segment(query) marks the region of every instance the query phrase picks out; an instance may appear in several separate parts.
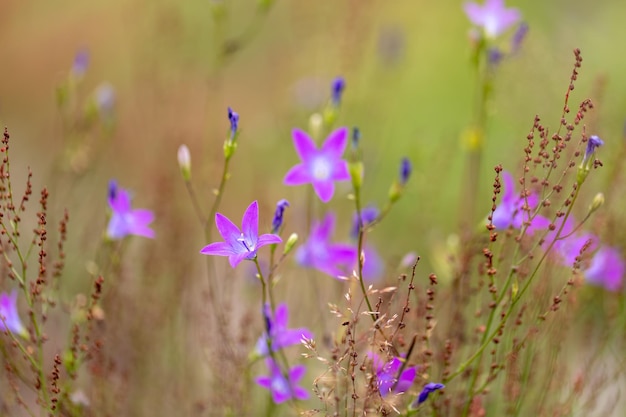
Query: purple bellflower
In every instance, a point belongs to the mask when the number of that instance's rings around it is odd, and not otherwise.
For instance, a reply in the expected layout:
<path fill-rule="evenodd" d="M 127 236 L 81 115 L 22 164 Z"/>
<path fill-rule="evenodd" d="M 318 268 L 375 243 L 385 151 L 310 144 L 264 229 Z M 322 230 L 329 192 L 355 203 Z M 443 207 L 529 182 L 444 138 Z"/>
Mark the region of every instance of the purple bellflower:
<path fill-rule="evenodd" d="M 319 198 L 325 203 L 331 200 L 334 193 L 334 181 L 346 181 L 350 179 L 347 163 L 342 157 L 347 144 L 348 129 L 344 127 L 332 132 L 319 150 L 313 140 L 304 132 L 298 129 L 294 129 L 292 134 L 295 148 L 302 162 L 291 168 L 284 178 L 284 184 L 293 186 L 311 183 Z"/>
<path fill-rule="evenodd" d="M 285 303 L 281 303 L 276 308 L 275 314 L 272 316 L 271 308 L 266 304 L 264 314 L 266 322 L 266 327 L 269 328 L 269 333 L 271 344 L 271 350 L 276 351 L 285 347 L 300 344 L 303 338 L 312 339 L 313 335 L 307 328 L 301 328 L 291 329 L 287 328 L 288 318 L 288 308 Z M 267 331 L 259 339 L 256 346 L 256 353 L 262 356 L 268 355 L 268 348 Z"/>
<path fill-rule="evenodd" d="M 28 332 L 20 320 L 17 308 L 17 291 L 13 290 L 10 294 L 4 293 L 0 293 L 0 331 L 6 331 L 8 330 L 15 335 L 19 335 L 24 337 L 28 337 Z"/>
<path fill-rule="evenodd" d="M 364 228 L 371 223 L 379 216 L 379 210 L 375 206 L 371 205 L 366 207 L 361 210 L 361 221 Z M 358 238 L 359 232 L 359 221 L 358 214 L 355 212 L 353 216 L 352 227 L 350 233 L 350 237 L 355 239 Z"/>
<path fill-rule="evenodd" d="M 415 407 L 421 404 L 426 401 L 430 393 L 434 392 L 441 389 L 445 388 L 444 384 L 438 383 L 429 383 L 424 386 L 424 387 L 416 400 L 413 404 L 414 408 Z"/>
<path fill-rule="evenodd" d="M 368 356 L 372 361 L 374 369 L 376 373 L 376 379 L 381 397 L 385 397 L 391 393 L 403 393 L 410 389 L 417 374 L 417 367 L 409 367 L 404 369 L 401 375 L 397 376 L 402 366 L 402 359 L 395 357 L 390 361 L 385 363 L 378 355 L 372 352 L 368 352 Z"/>
<path fill-rule="evenodd" d="M 528 220 L 528 213 L 522 209 L 527 199 L 530 210 L 534 210 L 537 206 L 539 198 L 534 193 L 523 199 L 515 190 L 514 181 L 512 176 L 508 171 L 503 171 L 502 175 L 504 192 L 500 203 L 494 212 L 492 218 L 492 222 L 496 229 L 503 230 L 511 227 L 518 229 L 522 227 L 524 222 Z M 545 229 L 549 226 L 550 222 L 546 217 L 536 215 L 527 230 L 527 234 L 531 234 L 536 230 Z"/>
<path fill-rule="evenodd" d="M 592 157 L 595 152 L 596 149 L 601 146 L 604 145 L 604 141 L 599 138 L 598 136 L 594 135 L 593 135 L 589 137 L 583 159 L 583 165 Z"/>
<path fill-rule="evenodd" d="M 270 375 L 258 377 L 255 381 L 262 387 L 270 390 L 274 403 L 279 404 L 292 399 L 305 400 L 309 398 L 308 392 L 297 384 L 302 379 L 307 369 L 302 365 L 295 366 L 287 372 L 287 378 L 283 374 L 279 366 L 271 358 L 267 358 L 267 365 L 270 371 Z"/>
<path fill-rule="evenodd" d="M 494 38 L 500 35 L 519 20 L 521 16 L 519 11 L 514 8 L 505 9 L 504 0 L 486 0 L 483 6 L 476 3 L 464 3 L 464 10 L 471 22 L 475 25 L 482 28 L 486 36 L 490 38 Z"/>
<path fill-rule="evenodd" d="M 332 101 L 335 106 L 337 106 L 340 104 L 343 92 L 345 89 L 346 84 L 344 78 L 342 77 L 338 77 L 333 80 L 332 87 Z"/>
<path fill-rule="evenodd" d="M 154 212 L 144 209 L 131 209 L 131 198 L 128 191 L 118 186 L 114 180 L 110 180 L 109 187 L 108 200 L 112 213 L 107 229 L 107 236 L 112 240 L 122 239 L 129 235 L 136 235 L 154 239 L 155 233 L 148 225 L 154 220 Z"/>
<path fill-rule="evenodd" d="M 219 213 L 216 214 L 215 219 L 216 226 L 224 241 L 212 243 L 204 247 L 200 252 L 205 255 L 228 256 L 230 264 L 234 269 L 243 259 L 254 259 L 257 254 L 257 250 L 263 246 L 282 242 L 281 238 L 274 234 L 270 234 L 258 235 L 258 201 L 253 201 L 244 213 L 242 220 L 242 228 L 241 230 L 225 216 Z"/>
<path fill-rule="evenodd" d="M 591 260 L 589 267 L 584 272 L 585 280 L 591 284 L 604 287 L 606 290 L 615 292 L 622 289 L 622 283 L 625 270 L 625 263 L 619 251 L 615 248 L 607 246 L 602 246 L 594 255 Z"/>
<path fill-rule="evenodd" d="M 299 247 L 296 253 L 296 259 L 299 264 L 303 266 L 316 269 L 334 277 L 343 276 L 348 275 L 348 268 L 353 265 L 356 258 L 356 250 L 353 246 L 345 244 L 334 244 L 330 242 L 334 229 L 335 218 L 332 213 L 328 213 L 323 221 L 313 224 L 309 238 L 303 245 Z"/>
<path fill-rule="evenodd" d="M 284 212 L 290 205 L 288 201 L 282 198 L 277 204 L 276 209 L 272 223 L 272 233 L 274 234 L 278 232 L 283 224 Z"/>
<path fill-rule="evenodd" d="M 374 247 L 370 245 L 365 245 L 363 249 L 364 257 L 364 261 L 362 269 L 362 277 L 365 282 L 373 282 L 379 279 L 383 275 L 385 267 L 383 260 Z M 358 264 L 355 263 L 354 270 L 358 270 Z"/>

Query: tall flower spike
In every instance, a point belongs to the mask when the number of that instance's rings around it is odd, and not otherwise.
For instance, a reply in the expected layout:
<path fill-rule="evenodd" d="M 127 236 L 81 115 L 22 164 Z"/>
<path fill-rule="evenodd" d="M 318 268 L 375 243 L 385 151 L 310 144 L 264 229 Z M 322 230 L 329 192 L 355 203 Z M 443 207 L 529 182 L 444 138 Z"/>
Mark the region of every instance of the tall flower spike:
<path fill-rule="evenodd" d="M 154 219 L 154 215 L 152 211 L 141 209 L 132 209 L 130 194 L 125 190 L 117 185 L 117 183 L 112 179 L 109 184 L 109 191 L 108 200 L 112 213 L 107 229 L 107 236 L 112 240 L 122 239 L 129 235 L 136 235 L 154 239 L 154 231 L 148 226 Z"/>
<path fill-rule="evenodd" d="M 476 3 L 465 3 L 464 10 L 471 22 L 475 25 L 482 28 L 486 36 L 490 38 L 494 38 L 500 35 L 519 20 L 521 16 L 519 11 L 514 8 L 507 9 L 504 4 L 504 0 L 486 0 L 484 5 L 480 5 Z"/>
<path fill-rule="evenodd" d="M 6 331 L 7 329 L 12 333 L 24 337 L 28 337 L 28 332 L 20 320 L 17 308 L 17 291 L 13 290 L 10 294 L 0 293 L 0 331 Z"/>
<path fill-rule="evenodd" d="M 258 235 L 258 202 L 254 200 L 246 210 L 242 219 L 242 228 L 241 230 L 235 225 L 225 216 L 220 213 L 216 213 L 215 220 L 216 226 L 224 241 L 212 243 L 204 247 L 200 252 L 205 255 L 228 256 L 230 264 L 234 269 L 243 259 L 254 259 L 257 254 L 257 250 L 263 246 L 282 242 L 282 240 L 278 235 L 270 234 Z"/>
<path fill-rule="evenodd" d="M 269 357 L 266 362 L 271 375 L 258 377 L 256 381 L 260 386 L 270 390 L 274 403 L 279 404 L 292 399 L 305 400 L 309 398 L 308 392 L 297 384 L 302 379 L 307 369 L 302 365 L 295 366 L 287 372 L 287 377 L 284 376 L 279 366 Z"/>
<path fill-rule="evenodd" d="M 346 181 L 350 179 L 347 163 L 342 157 L 347 144 L 348 129 L 344 127 L 333 131 L 318 150 L 313 140 L 302 130 L 294 129 L 292 134 L 295 148 L 302 162 L 296 165 L 289 170 L 284 179 L 284 184 L 294 186 L 311 183 L 316 193 L 323 202 L 327 202 L 331 200 L 334 193 L 334 181 Z"/>
<path fill-rule="evenodd" d="M 296 260 L 301 266 L 317 269 L 335 278 L 339 276 L 344 276 L 348 274 L 348 268 L 352 266 L 356 257 L 357 249 L 350 245 L 331 243 L 330 240 L 333 234 L 334 230 L 335 217 L 332 213 L 328 213 L 322 222 L 315 223 L 312 228 L 308 240 L 304 245 L 299 247 L 296 253 Z"/>

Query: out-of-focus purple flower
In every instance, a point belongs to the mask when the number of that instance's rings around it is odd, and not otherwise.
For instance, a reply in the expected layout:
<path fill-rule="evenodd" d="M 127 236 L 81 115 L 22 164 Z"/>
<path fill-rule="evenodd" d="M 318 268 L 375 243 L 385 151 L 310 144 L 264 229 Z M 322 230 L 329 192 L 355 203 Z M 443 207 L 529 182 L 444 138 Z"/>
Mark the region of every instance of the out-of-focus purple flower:
<path fill-rule="evenodd" d="M 334 193 L 334 181 L 346 181 L 350 179 L 347 163 L 342 157 L 347 143 L 348 128 L 343 127 L 332 132 L 319 150 L 313 140 L 304 132 L 298 129 L 294 129 L 292 134 L 295 148 L 302 162 L 296 165 L 289 170 L 284 179 L 284 184 L 293 186 L 311 183 L 316 193 L 323 202 L 329 202 Z"/>
<path fill-rule="evenodd" d="M 488 62 L 491 67 L 494 68 L 498 66 L 504 57 L 503 53 L 499 48 L 495 47 L 490 47 L 487 52 L 488 56 Z"/>
<path fill-rule="evenodd" d="M 272 223 L 272 232 L 273 234 L 277 233 L 283 224 L 284 212 L 286 208 L 290 206 L 289 202 L 285 199 L 281 199 L 277 204 L 276 209 Z"/>
<path fill-rule="evenodd" d="M 370 245 L 365 245 L 363 249 L 364 257 L 365 260 L 362 269 L 362 276 L 365 282 L 373 282 L 379 279 L 383 275 L 385 267 L 383 260 L 374 247 Z M 355 264 L 354 270 L 358 270 L 358 266 L 359 265 Z"/>
<path fill-rule="evenodd" d="M 288 320 L 288 308 L 285 303 L 281 303 L 276 308 L 275 314 L 273 314 L 269 305 L 265 305 L 264 317 L 266 321 L 266 326 L 270 329 L 269 332 L 272 351 L 276 351 L 285 347 L 300 344 L 303 338 L 312 339 L 313 335 L 307 328 L 301 328 L 291 329 L 287 328 Z M 268 355 L 268 344 L 267 331 L 259 339 L 256 346 L 256 353 L 262 356 Z"/>
<path fill-rule="evenodd" d="M 524 21 L 518 27 L 515 32 L 512 38 L 511 43 L 511 55 L 516 54 L 520 49 L 523 41 L 528 33 L 529 27 Z"/>
<path fill-rule="evenodd" d="M 471 22 L 475 25 L 482 28 L 487 37 L 494 38 L 500 35 L 519 20 L 521 16 L 519 11 L 514 8 L 505 9 L 504 0 L 486 0 L 483 6 L 476 3 L 464 3 L 464 10 Z"/>
<path fill-rule="evenodd" d="M 539 197 L 534 193 L 526 198 L 522 198 L 515 190 L 514 181 L 512 176 L 508 171 L 503 171 L 501 176 L 503 181 L 504 192 L 500 203 L 494 212 L 492 218 L 492 222 L 496 229 L 503 230 L 512 227 L 519 230 L 528 218 L 528 213 L 522 209 L 527 200 L 530 209 L 533 210 L 537 207 Z M 527 234 L 532 234 L 535 230 L 545 229 L 549 226 L 550 222 L 548 218 L 538 215 L 535 216 L 527 230 Z"/>
<path fill-rule="evenodd" d="M 365 227 L 373 222 L 378 216 L 380 212 L 375 206 L 369 205 L 361 210 L 361 220 L 363 227 Z M 359 219 L 358 214 L 356 211 L 353 216 L 352 227 L 350 233 L 351 238 L 357 238 L 359 234 Z"/>
<path fill-rule="evenodd" d="M 338 77 L 333 80 L 332 87 L 332 101 L 335 106 L 337 106 L 340 104 L 344 89 L 345 90 L 346 85 L 345 80 L 343 77 Z"/>
<path fill-rule="evenodd" d="M 623 278 L 625 270 L 625 262 L 621 255 L 620 251 L 615 248 L 607 246 L 602 246 L 594 255 L 589 266 L 584 272 L 585 280 L 591 284 L 601 286 L 610 291 L 619 291 L 623 285 Z"/>
<path fill-rule="evenodd" d="M 352 266 L 356 258 L 356 248 L 350 245 L 344 244 L 334 244 L 330 242 L 334 229 L 335 218 L 332 213 L 328 213 L 323 221 L 315 223 L 312 227 L 310 235 L 306 243 L 298 248 L 296 255 L 297 262 L 302 266 L 317 269 L 333 277 L 344 276 L 348 275 L 348 268 Z"/>
<path fill-rule="evenodd" d="M 95 102 L 98 109 L 100 113 L 107 116 L 111 114 L 114 108 L 115 104 L 115 91 L 113 87 L 110 83 L 102 83 L 96 88 L 95 93 Z"/>
<path fill-rule="evenodd" d="M 583 159 L 583 165 L 592 157 L 598 147 L 604 145 L 604 141 L 600 139 L 597 135 L 593 135 L 588 138 L 586 149 L 585 152 Z"/>
<path fill-rule="evenodd" d="M 438 383 L 430 383 L 426 384 L 416 400 L 413 404 L 414 407 L 426 401 L 429 395 L 430 394 L 438 390 L 445 388 L 444 384 Z"/>
<path fill-rule="evenodd" d="M 83 77 L 87 70 L 89 65 L 89 53 L 87 49 L 81 49 L 76 53 L 71 71 L 73 76 L 79 78 Z"/>
<path fill-rule="evenodd" d="M 395 356 L 391 361 L 385 363 L 378 355 L 370 351 L 367 356 L 372 360 L 374 369 L 376 373 L 376 379 L 381 397 L 385 397 L 391 393 L 399 393 L 406 392 L 412 385 L 417 373 L 417 367 L 406 367 L 398 377 L 398 374 L 404 360 Z"/>
<path fill-rule="evenodd" d="M 297 384 L 302 379 L 307 369 L 302 365 L 295 366 L 286 373 L 287 377 L 283 374 L 279 366 L 269 357 L 266 362 L 271 375 L 258 377 L 255 381 L 262 387 L 270 390 L 274 403 L 279 404 L 292 399 L 305 400 L 309 398 L 308 392 Z"/>
<path fill-rule="evenodd" d="M 233 111 L 229 106 L 227 110 L 228 114 L 228 118 L 230 123 L 231 129 L 231 140 L 233 140 L 237 132 L 238 128 L 239 118 L 239 114 Z"/>
<path fill-rule="evenodd" d="M 4 293 L 0 293 L 0 331 L 6 331 L 8 330 L 12 333 L 24 337 L 28 337 L 28 332 L 21 322 L 17 308 L 17 291 L 13 290 L 10 294 Z"/>
<path fill-rule="evenodd" d="M 561 231 L 559 240 L 554 243 L 553 250 L 562 264 L 567 267 L 572 267 L 584 246 L 591 240 L 591 245 L 586 249 L 586 253 L 590 253 L 597 247 L 599 240 L 595 235 L 588 233 L 574 233 L 574 219 L 571 214 L 565 222 Z M 555 223 L 555 229 L 547 234 L 542 247 L 545 249 L 555 240 L 563 222 L 563 218 L 559 218 Z"/>
<path fill-rule="evenodd" d="M 410 177 L 410 176 L 412 172 L 412 165 L 409 159 L 405 157 L 401 160 L 400 169 L 399 179 L 401 185 L 405 185 Z"/>
<path fill-rule="evenodd" d="M 148 225 L 154 220 L 154 215 L 152 211 L 144 209 L 131 209 L 131 198 L 128 191 L 118 186 L 116 181 L 111 180 L 109 184 L 108 200 L 112 213 L 107 229 L 107 236 L 113 240 L 121 239 L 129 235 L 136 235 L 154 239 L 155 233 Z"/>
<path fill-rule="evenodd" d="M 212 243 L 204 247 L 200 252 L 205 255 L 228 256 L 230 264 L 234 269 L 243 259 L 255 259 L 258 249 L 266 245 L 283 242 L 281 238 L 274 234 L 268 234 L 258 235 L 258 201 L 253 201 L 244 213 L 242 220 L 242 228 L 241 230 L 226 217 L 220 213 L 216 213 L 215 220 L 216 226 L 224 241 Z"/>
<path fill-rule="evenodd" d="M 413 266 L 417 260 L 418 256 L 417 253 L 413 252 L 408 252 L 410 253 L 405 254 L 401 260 L 399 266 L 401 268 L 408 268 Z"/>

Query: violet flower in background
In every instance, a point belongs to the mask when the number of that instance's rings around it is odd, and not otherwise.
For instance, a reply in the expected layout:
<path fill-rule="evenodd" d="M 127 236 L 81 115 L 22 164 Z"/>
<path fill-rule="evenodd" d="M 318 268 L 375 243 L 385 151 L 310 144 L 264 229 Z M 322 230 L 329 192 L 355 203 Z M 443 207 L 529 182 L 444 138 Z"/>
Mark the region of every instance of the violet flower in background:
<path fill-rule="evenodd" d="M 589 267 L 584 272 L 585 280 L 590 284 L 604 287 L 606 290 L 615 292 L 621 290 L 623 286 L 623 278 L 625 270 L 625 263 L 619 250 L 615 248 L 607 246 L 602 246 L 594 255 L 591 260 Z"/>
<path fill-rule="evenodd" d="M 362 268 L 362 277 L 365 282 L 372 282 L 376 281 L 383 275 L 385 268 L 384 260 L 378 253 L 374 247 L 370 245 L 365 245 L 363 249 L 364 257 L 364 262 Z M 358 264 L 355 263 L 354 270 L 358 270 Z"/>
<path fill-rule="evenodd" d="M 335 218 L 332 213 L 328 213 L 322 221 L 313 224 L 308 240 L 303 245 L 298 248 L 295 256 L 298 263 L 302 266 L 319 270 L 333 277 L 343 276 L 348 275 L 348 268 L 353 265 L 356 258 L 356 249 L 352 245 L 331 243 L 330 240 L 334 231 Z"/>
<path fill-rule="evenodd" d="M 80 49 L 76 54 L 74 60 L 71 72 L 74 77 L 78 78 L 82 78 L 86 72 L 88 68 L 89 64 L 89 53 L 87 49 Z"/>
<path fill-rule="evenodd" d="M 316 193 L 323 202 L 330 201 L 334 193 L 334 181 L 346 181 L 350 179 L 347 163 L 342 157 L 347 144 L 348 129 L 344 127 L 331 132 L 319 151 L 314 142 L 305 132 L 295 128 L 292 134 L 295 148 L 302 162 L 291 168 L 284 178 L 284 184 L 294 186 L 311 183 Z"/>
<path fill-rule="evenodd" d="M 583 159 L 583 165 L 587 162 L 588 162 L 595 152 L 597 148 L 603 145 L 604 145 L 604 141 L 600 139 L 597 135 L 593 135 L 589 137 Z"/>
<path fill-rule="evenodd" d="M 502 198 L 492 216 L 492 223 L 497 229 L 502 230 L 512 227 L 519 230 L 528 219 L 528 213 L 521 209 L 527 201 L 531 211 L 536 209 L 539 199 L 537 194 L 533 193 L 526 198 L 522 198 L 515 190 L 514 181 L 512 175 L 506 171 L 502 171 L 503 189 L 504 189 Z M 550 223 L 549 219 L 539 215 L 536 215 L 531 224 L 527 229 L 527 234 L 533 234 L 534 231 L 547 228 Z"/>
<path fill-rule="evenodd" d="M 231 129 L 231 140 L 233 140 L 238 130 L 239 116 L 239 114 L 233 111 L 231 107 L 228 107 L 227 111 Z"/>
<path fill-rule="evenodd" d="M 107 236 L 112 240 L 122 239 L 129 235 L 136 235 L 154 239 L 155 233 L 148 225 L 154 220 L 154 215 L 152 211 L 144 209 L 131 209 L 131 198 L 128 191 L 118 186 L 115 180 L 110 180 L 109 187 L 108 200 L 112 213 L 107 229 Z"/>
<path fill-rule="evenodd" d="M 372 223 L 378 216 L 380 212 L 375 206 L 371 205 L 366 207 L 361 210 L 361 221 L 364 227 Z M 353 215 L 352 226 L 350 233 L 351 238 L 358 239 L 359 231 L 359 221 L 358 214 L 356 211 Z"/>
<path fill-rule="evenodd" d="M 438 390 L 445 388 L 444 384 L 438 383 L 429 383 L 424 386 L 424 387 L 416 400 L 413 404 L 413 408 L 421 404 L 426 401 L 429 395 L 430 394 Z"/>
<path fill-rule="evenodd" d="M 17 308 L 17 291 L 13 290 L 10 294 L 4 293 L 0 293 L 0 331 L 7 331 L 7 328 L 12 334 L 24 337 L 28 337 L 28 332 L 21 322 Z"/>
<path fill-rule="evenodd" d="M 285 199 L 281 199 L 277 204 L 276 209 L 272 223 L 272 233 L 275 234 L 277 233 L 283 224 L 284 212 L 286 208 L 290 206 L 289 202 Z"/>
<path fill-rule="evenodd" d="M 588 241 L 591 241 L 591 245 L 586 249 L 586 253 L 590 253 L 597 247 L 599 240 L 596 236 L 590 233 L 580 233 L 574 232 L 574 227 L 575 220 L 571 214 L 567 219 L 560 234 L 560 238 L 553 244 L 553 250 L 556 255 L 559 262 L 563 265 L 571 268 L 574 264 L 581 251 Z M 547 234 L 542 247 L 546 250 L 557 236 L 563 222 L 563 218 L 559 218 L 555 223 L 555 229 L 551 231 Z"/>
<path fill-rule="evenodd" d="M 303 338 L 312 339 L 313 335 L 307 328 L 299 328 L 291 329 L 287 328 L 288 320 L 288 307 L 284 302 L 277 306 L 273 315 L 269 305 L 265 306 L 264 316 L 266 321 L 266 325 L 269 329 L 269 336 L 271 343 L 271 350 L 274 351 L 290 346 L 300 344 Z M 256 353 L 262 356 L 268 355 L 268 346 L 267 331 L 259 339 L 256 345 Z"/>
<path fill-rule="evenodd" d="M 340 105 L 341 99 L 346 85 L 345 81 L 343 77 L 338 77 L 333 80 L 332 87 L 332 103 L 336 106 Z"/>
<path fill-rule="evenodd" d="M 255 381 L 262 387 L 270 390 L 274 403 L 279 404 L 292 399 L 305 400 L 309 398 L 308 392 L 297 384 L 302 379 L 307 369 L 302 365 L 298 365 L 291 368 L 287 373 L 287 379 L 283 374 L 279 366 L 270 357 L 266 361 L 271 375 L 258 377 Z"/>
<path fill-rule="evenodd" d="M 404 186 L 408 181 L 412 172 L 412 166 L 411 161 L 407 158 L 406 157 L 402 159 L 400 166 L 400 174 L 399 176 L 401 185 Z"/>
<path fill-rule="evenodd" d="M 384 363 L 382 359 L 376 354 L 370 351 L 367 354 L 372 361 L 380 394 L 383 398 L 392 393 L 403 393 L 410 389 L 417 374 L 417 367 L 406 367 L 398 377 L 398 375 L 403 363 L 401 358 L 394 357 L 391 361 Z"/>
<path fill-rule="evenodd" d="M 529 30 L 528 23 L 522 22 L 518 27 L 515 32 L 512 38 L 511 43 L 511 47 L 510 51 L 511 55 L 516 54 L 521 48 L 521 46 Z"/>
<path fill-rule="evenodd" d="M 215 220 L 216 226 L 224 241 L 212 243 L 204 247 L 200 252 L 205 255 L 228 256 L 230 264 L 234 269 L 243 259 L 254 259 L 257 254 L 257 250 L 263 246 L 282 242 L 281 238 L 274 234 L 270 234 L 258 235 L 258 201 L 253 201 L 244 213 L 242 220 L 242 228 L 241 230 L 226 217 L 220 213 L 216 213 Z"/>
<path fill-rule="evenodd" d="M 520 20 L 521 16 L 520 12 L 515 8 L 511 8 L 507 9 L 504 4 L 504 0 L 486 0 L 484 4 L 480 5 L 476 3 L 464 3 L 464 10 L 470 21 L 475 25 L 482 28 L 486 36 L 490 38 L 494 38 L 500 35 L 510 27 Z"/>
<path fill-rule="evenodd" d="M 101 115 L 107 116 L 111 115 L 114 109 L 115 103 L 115 91 L 113 87 L 110 83 L 101 83 L 96 89 L 94 93 L 95 100 L 96 106 L 99 111 Z"/>

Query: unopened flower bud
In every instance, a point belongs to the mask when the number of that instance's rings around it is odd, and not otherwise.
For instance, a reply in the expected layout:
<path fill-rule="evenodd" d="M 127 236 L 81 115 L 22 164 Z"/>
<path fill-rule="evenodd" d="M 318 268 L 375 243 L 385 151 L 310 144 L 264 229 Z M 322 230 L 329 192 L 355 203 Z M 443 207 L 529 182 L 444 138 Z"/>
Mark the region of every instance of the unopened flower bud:
<path fill-rule="evenodd" d="M 314 140 L 317 141 L 321 136 L 323 126 L 324 122 L 324 119 L 322 115 L 318 113 L 315 113 L 310 116 L 309 121 L 309 132 Z"/>
<path fill-rule="evenodd" d="M 292 233 L 287 240 L 284 248 L 283 255 L 287 255 L 293 248 L 297 242 L 298 238 L 298 236 L 296 233 Z"/>
<path fill-rule="evenodd" d="M 280 229 L 283 223 L 284 213 L 285 209 L 290 206 L 289 202 L 285 199 L 281 199 L 277 204 L 272 224 L 272 234 L 276 234 Z"/>
<path fill-rule="evenodd" d="M 189 148 L 184 144 L 179 147 L 177 155 L 179 167 L 181 171 L 183 177 L 186 182 L 190 181 L 191 177 L 191 161 Z"/>
<path fill-rule="evenodd" d="M 600 208 L 604 203 L 605 202 L 605 198 L 603 193 L 597 193 L 593 199 L 591 204 L 589 208 L 589 214 L 590 214 L 594 212 Z"/>

